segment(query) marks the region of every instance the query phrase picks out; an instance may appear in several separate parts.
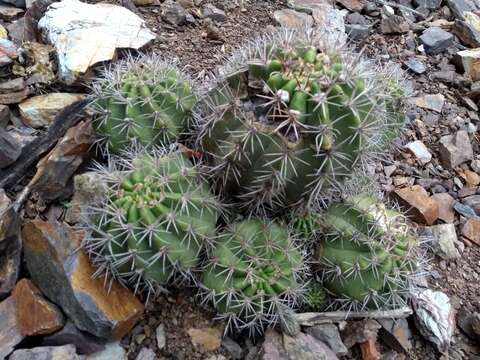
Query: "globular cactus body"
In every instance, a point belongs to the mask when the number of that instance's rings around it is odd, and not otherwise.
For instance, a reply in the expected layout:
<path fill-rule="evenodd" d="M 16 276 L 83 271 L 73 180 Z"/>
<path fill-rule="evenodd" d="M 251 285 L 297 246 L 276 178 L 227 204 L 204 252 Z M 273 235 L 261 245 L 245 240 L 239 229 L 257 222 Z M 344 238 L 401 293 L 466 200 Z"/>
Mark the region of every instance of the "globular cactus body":
<path fill-rule="evenodd" d="M 282 30 L 282 32 L 264 37 L 240 50 L 221 71 L 221 75 L 199 106 L 199 122 L 201 144 L 205 152 L 211 155 L 212 171 L 222 192 L 233 195 L 249 209 L 262 205 L 272 208 L 282 208 L 317 198 L 323 190 L 337 187 L 359 165 L 376 156 L 402 125 L 404 117 L 398 110 L 401 85 L 393 72 L 388 72 L 348 51 L 321 40 L 314 34 Z"/>
<path fill-rule="evenodd" d="M 412 285 L 415 274 L 419 268 L 420 262 L 418 247 L 403 216 L 395 210 L 385 208 L 382 203 L 366 194 L 361 194 L 352 197 L 345 202 L 332 205 L 326 212 L 324 221 L 325 229 L 316 255 L 322 267 L 323 283 L 335 300 L 334 304 L 350 309 L 361 310 L 365 308 L 381 309 L 403 305 Z"/>
<path fill-rule="evenodd" d="M 134 142 L 144 147 L 161 145 L 165 146 L 175 141 L 186 129 L 190 110 L 197 101 L 190 80 L 178 68 L 152 54 L 135 59 L 127 59 L 115 64 L 112 68 L 105 71 L 104 76 L 96 81 L 92 87 L 94 99 L 92 105 L 95 115 L 94 126 L 101 142 L 111 153 L 119 153 Z"/>
<path fill-rule="evenodd" d="M 237 330 L 248 329 L 252 334 L 263 331 L 264 327 L 275 324 L 281 320 L 286 308 L 293 308 L 301 303 L 303 295 L 303 284 L 302 280 L 305 272 L 305 265 L 302 252 L 296 248 L 285 226 L 269 221 L 257 219 L 252 219 L 232 224 L 220 237 L 214 252 L 210 256 L 201 277 L 202 287 L 204 291 L 205 299 L 211 301 L 221 316 L 228 319 L 229 327 Z"/>
<path fill-rule="evenodd" d="M 103 204 L 84 208 L 84 224 L 89 235 L 85 238 L 84 245 L 92 256 L 100 271 L 104 271 L 125 283 L 136 287 L 145 285 L 149 289 L 165 284 L 173 277 L 180 274 L 189 275 L 198 265 L 200 252 L 215 236 L 217 220 L 221 210 L 215 198 L 210 193 L 207 185 L 200 180 L 197 168 L 179 151 L 163 154 L 142 154 L 131 160 L 124 160 L 120 170 L 104 169 L 100 172 L 109 187 Z"/>

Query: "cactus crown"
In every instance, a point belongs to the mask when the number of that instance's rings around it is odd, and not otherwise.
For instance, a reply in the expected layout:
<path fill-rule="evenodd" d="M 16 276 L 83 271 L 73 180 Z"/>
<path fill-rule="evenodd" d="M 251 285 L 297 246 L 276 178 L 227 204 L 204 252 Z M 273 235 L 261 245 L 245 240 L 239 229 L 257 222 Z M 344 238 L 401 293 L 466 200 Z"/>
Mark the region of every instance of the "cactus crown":
<path fill-rule="evenodd" d="M 395 210 L 388 209 L 380 202 L 374 198 L 365 194 L 361 194 L 352 197 L 345 202 L 332 205 L 326 212 L 324 222 L 325 230 L 316 255 L 320 263 L 323 283 L 333 298 L 333 306 L 361 312 L 365 308 L 382 309 L 403 306 L 408 295 L 413 285 L 412 281 L 421 264 L 417 244 L 403 216 Z"/>
<path fill-rule="evenodd" d="M 188 276 L 198 265 L 200 252 L 215 236 L 217 220 L 220 214 L 221 208 L 214 196 L 210 194 L 208 187 L 199 177 L 198 167 L 194 165 L 180 152 L 161 153 L 155 151 L 150 155 L 143 153 L 135 157 L 121 161 L 113 161 L 114 167 L 98 169 L 109 186 L 103 205 L 84 208 L 84 225 L 88 234 L 84 241 L 84 246 L 92 256 L 101 273 L 105 272 L 138 290 L 141 285 L 152 291 L 176 275 Z"/>
<path fill-rule="evenodd" d="M 196 96 L 193 91 L 191 80 L 179 69 L 172 63 L 162 59 L 155 55 L 145 55 L 135 59 L 130 57 L 105 70 L 103 76 L 92 85 L 92 89 L 94 100 L 91 107 L 95 113 L 94 124 L 102 150 L 106 152 L 118 153 L 135 142 L 143 147 L 154 146 L 166 146 L 173 142 L 186 130 L 189 113 L 196 102 Z"/>
<path fill-rule="evenodd" d="M 380 67 L 345 49 L 335 45 L 326 37 L 306 31 L 282 30 L 256 40 L 238 51 L 220 71 L 220 75 L 199 105 L 197 117 L 202 148 L 211 157 L 212 171 L 221 192 L 234 195 L 235 199 L 249 209 L 266 208 L 283 208 L 331 194 L 322 190 L 338 187 L 357 165 L 362 165 L 378 155 L 402 124 L 404 117 L 398 112 L 399 96 L 395 89 L 401 88 L 398 72 Z"/>
<path fill-rule="evenodd" d="M 258 219 L 252 219 L 232 224 L 220 237 L 215 249 L 209 258 L 201 277 L 201 281 L 205 296 L 205 300 L 212 302 L 222 317 L 228 320 L 228 329 L 248 329 L 252 335 L 258 332 L 262 332 L 265 326 L 270 326 L 281 320 L 284 307 L 293 308 L 302 302 L 303 290 L 302 280 L 305 270 L 305 265 L 302 252 L 295 246 L 285 226 L 274 222 Z"/>

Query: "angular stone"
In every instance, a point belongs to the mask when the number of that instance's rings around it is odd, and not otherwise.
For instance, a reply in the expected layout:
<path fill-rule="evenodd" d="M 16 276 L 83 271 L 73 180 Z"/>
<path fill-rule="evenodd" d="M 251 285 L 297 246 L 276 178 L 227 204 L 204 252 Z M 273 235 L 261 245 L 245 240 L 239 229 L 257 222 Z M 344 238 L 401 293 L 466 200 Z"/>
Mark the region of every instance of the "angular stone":
<path fill-rule="evenodd" d="M 424 224 L 431 225 L 438 219 L 439 209 L 437 202 L 430 198 L 425 189 L 418 185 L 414 185 L 412 186 L 395 190 L 392 194 L 393 198 L 399 202 L 399 204 L 405 208 L 407 215 L 417 222 Z"/>
<path fill-rule="evenodd" d="M 342 356 L 347 354 L 348 350 L 343 343 L 339 333 L 338 327 L 334 324 L 322 324 L 307 328 L 306 332 L 310 335 L 319 340 L 329 347 L 336 355 Z"/>
<path fill-rule="evenodd" d="M 14 43 L 7 39 L 0 39 L 0 66 L 3 66 L 11 64 L 18 56 L 18 48 Z"/>
<path fill-rule="evenodd" d="M 474 81 L 480 80 L 480 48 L 476 49 L 459 51 L 456 55 L 457 57 L 457 62 L 459 65 L 465 76 L 470 78 Z"/>
<path fill-rule="evenodd" d="M 25 224 L 22 231 L 24 244 L 24 253 L 27 266 L 34 282 L 48 298 L 60 306 L 67 315 L 79 329 L 100 337 L 107 338 L 112 337 L 121 338 L 133 327 L 140 317 L 143 311 L 143 306 L 135 296 L 127 289 L 116 282 L 109 288 L 105 288 L 105 279 L 101 277 L 94 277 L 95 270 L 85 252 L 78 249 L 83 235 L 60 223 L 32 220 Z"/>
<path fill-rule="evenodd" d="M 289 9 L 281 9 L 283 10 L 278 10 L 274 12 L 274 19 L 277 24 L 283 27 L 290 28 L 294 28 L 313 27 L 313 19 L 310 15 L 293 10 Z"/>
<path fill-rule="evenodd" d="M 405 33 L 409 31 L 410 27 L 407 21 L 401 16 L 393 15 L 382 19 L 380 25 L 380 30 L 382 34 L 401 34 Z"/>
<path fill-rule="evenodd" d="M 243 352 L 244 354 L 244 350 L 238 343 L 227 336 L 224 336 L 222 340 L 222 348 L 224 348 L 229 354 L 232 358 L 233 360 L 237 360 L 244 359 Z"/>
<path fill-rule="evenodd" d="M 5 128 L 8 124 L 10 121 L 10 116 L 11 116 L 10 112 L 10 108 L 6 105 L 0 104 L 0 128 Z"/>
<path fill-rule="evenodd" d="M 1 302 L 0 303 L 0 359 L 5 359 L 13 350 L 15 346 L 23 340 L 24 336 L 20 333 L 17 322 L 16 315 L 16 306 L 14 298 L 11 296 Z"/>
<path fill-rule="evenodd" d="M 479 176 L 476 172 L 469 170 L 464 170 L 461 174 L 460 172 L 461 177 L 465 180 L 467 188 L 468 187 L 473 187 L 471 188 L 478 186 L 480 183 L 480 174 Z"/>
<path fill-rule="evenodd" d="M 14 6 L 0 5 L 0 19 L 7 21 L 11 21 L 24 12 L 25 11 Z"/>
<path fill-rule="evenodd" d="M 423 7 L 431 10 L 435 10 L 439 8 L 441 6 L 442 0 L 414 0 L 413 2 L 416 6 L 417 7 Z"/>
<path fill-rule="evenodd" d="M 288 0 L 287 2 L 288 6 L 295 10 L 305 12 L 311 14 L 314 9 L 322 8 L 325 6 L 330 6 L 331 8 L 331 2 L 328 0 Z"/>
<path fill-rule="evenodd" d="M 44 346 L 60 346 L 69 344 L 73 344 L 76 348 L 78 354 L 89 354 L 101 351 L 105 349 L 104 342 L 97 338 L 85 332 L 80 331 L 71 321 L 67 321 L 64 327 L 60 330 L 47 336 L 43 337 L 41 345 Z"/>
<path fill-rule="evenodd" d="M 368 37 L 370 33 L 371 29 L 371 26 L 369 25 L 346 24 L 345 24 L 345 31 L 347 34 L 351 39 L 359 41 L 364 39 Z"/>
<path fill-rule="evenodd" d="M 206 4 L 203 8 L 203 15 L 205 18 L 209 18 L 217 22 L 223 22 L 227 19 L 226 15 L 224 11 L 219 9 L 211 4 Z"/>
<path fill-rule="evenodd" d="M 362 358 L 364 360 L 379 360 L 381 359 L 381 355 L 378 350 L 376 344 L 376 339 L 370 338 L 365 342 L 363 342 L 359 344 L 361 350 Z"/>
<path fill-rule="evenodd" d="M 20 113 L 25 124 L 34 128 L 39 128 L 47 126 L 51 124 L 58 113 L 65 108 L 70 105 L 85 98 L 85 95 L 81 94 L 59 93 L 50 93 L 50 94 L 34 96 L 26 100 L 19 104 Z"/>
<path fill-rule="evenodd" d="M 187 331 L 191 339 L 191 342 L 195 345 L 201 346 L 208 351 L 214 351 L 218 349 L 221 345 L 222 332 L 217 328 L 202 328 L 198 329 L 194 328 L 191 328 Z"/>
<path fill-rule="evenodd" d="M 439 209 L 439 219 L 440 219 L 447 223 L 453 223 L 455 218 L 455 213 L 454 208 L 455 200 L 450 194 L 446 193 L 437 193 L 433 195 L 430 198 L 437 202 Z"/>
<path fill-rule="evenodd" d="M 323 5 L 323 7 L 318 6 L 318 7 L 313 9 L 312 12 L 313 21 L 316 28 L 323 29 L 327 29 L 329 30 L 322 35 L 326 37 L 326 40 L 331 40 L 338 44 L 342 44 L 347 41 L 346 28 L 344 20 L 344 14 L 340 10 L 336 9 L 329 5 Z"/>
<path fill-rule="evenodd" d="M 280 333 L 272 329 L 268 329 L 265 334 L 265 339 L 262 345 L 259 356 L 260 360 L 291 360 L 283 347 L 282 337 Z"/>
<path fill-rule="evenodd" d="M 283 334 L 283 345 L 288 355 L 288 359 L 320 360 L 337 360 L 338 358 L 332 350 L 322 342 L 307 334 L 300 333 L 295 337 L 293 337 Z"/>
<path fill-rule="evenodd" d="M 480 17 L 472 13 L 466 13 L 471 14 L 465 21 L 461 20 L 455 20 L 453 31 L 461 41 L 465 45 L 471 47 L 476 48 L 480 46 Z"/>
<path fill-rule="evenodd" d="M 0 169 L 9 166 L 17 160 L 21 153 L 21 147 L 19 143 L 4 129 L 0 127 Z"/>
<path fill-rule="evenodd" d="M 447 260 L 454 259 L 460 257 L 460 254 L 455 245 L 458 242 L 455 226 L 454 224 L 443 224 L 439 225 L 432 226 L 428 229 L 432 232 L 433 238 L 432 244 L 434 253 L 442 258 Z"/>
<path fill-rule="evenodd" d="M 348 24 L 365 25 L 370 25 L 370 21 L 364 16 L 358 13 L 354 12 L 355 13 L 351 13 L 346 16 L 346 21 Z"/>
<path fill-rule="evenodd" d="M 157 358 L 157 357 L 154 351 L 149 348 L 145 347 L 143 348 L 142 348 L 135 359 L 136 360 L 156 360 Z"/>
<path fill-rule="evenodd" d="M 417 141 L 411 142 L 405 145 L 406 148 L 414 155 L 421 165 L 424 165 L 431 161 L 432 157 L 432 155 L 428 149 L 423 143 L 422 141 L 418 140 Z"/>
<path fill-rule="evenodd" d="M 480 246 L 480 219 L 476 218 L 471 218 L 473 219 L 467 219 L 467 220 L 463 225 L 461 229 L 461 234 L 469 240 L 473 242 L 477 245 Z"/>
<path fill-rule="evenodd" d="M 473 159 L 473 151 L 470 139 L 466 130 L 460 130 L 455 134 L 451 135 L 447 135 L 440 138 L 439 143 L 439 148 L 440 158 L 444 166 L 450 169 L 452 169 L 461 164 L 465 162 Z"/>
<path fill-rule="evenodd" d="M 408 58 L 404 63 L 410 70 L 417 74 L 422 74 L 426 71 L 426 67 L 424 63 L 414 58 Z"/>
<path fill-rule="evenodd" d="M 422 43 L 423 43 L 424 47 L 426 53 L 434 54 L 442 51 L 448 47 L 453 44 L 454 37 L 452 34 L 437 27 L 431 27 L 426 29 L 423 33 L 419 38 Z"/>
<path fill-rule="evenodd" d="M 115 342 L 110 342 L 106 344 L 105 349 L 99 352 L 87 355 L 85 360 L 109 360 L 126 359 L 126 352 L 121 345 L 119 341 L 113 341 Z"/>
<path fill-rule="evenodd" d="M 0 104 L 6 105 L 11 104 L 15 104 L 19 103 L 28 97 L 29 93 L 29 89 L 24 89 L 24 90 L 16 92 L 8 93 L 4 94 L 0 94 Z"/>
<path fill-rule="evenodd" d="M 84 360 L 84 357 L 76 354 L 76 348 L 72 345 L 63 345 L 65 346 L 51 347 L 38 347 L 30 349 L 23 349 L 17 350 L 10 356 L 9 360 L 54 360 Z"/>
<path fill-rule="evenodd" d="M 382 340 L 386 342 L 391 348 L 398 352 L 403 352 L 409 354 L 413 347 L 411 342 L 412 334 L 409 327 L 407 319 L 381 319 L 377 321 L 382 325 L 382 329 L 380 329 L 380 336 Z"/>
<path fill-rule="evenodd" d="M 427 95 L 420 97 L 414 98 L 412 99 L 417 106 L 425 109 L 432 110 L 437 112 L 441 112 L 442 109 L 445 101 L 445 97 L 441 94 L 429 94 L 431 95 Z"/>
<path fill-rule="evenodd" d="M 0 83 L 0 93 L 2 94 L 16 92 L 24 90 L 26 85 L 23 79 L 24 78 L 16 78 L 11 80 L 3 82 Z"/>
<path fill-rule="evenodd" d="M 336 2 L 340 4 L 347 9 L 354 12 L 361 12 L 364 7 L 366 3 L 366 1 L 362 0 L 337 0 Z"/>
<path fill-rule="evenodd" d="M 165 347 L 166 343 L 166 339 L 165 328 L 164 324 L 160 324 L 156 329 L 156 333 L 155 331 L 156 336 L 157 346 L 159 350 L 163 349 Z"/>
<path fill-rule="evenodd" d="M 184 24 L 186 20 L 187 14 L 186 10 L 179 4 L 171 0 L 166 0 L 162 5 L 162 9 L 161 16 L 164 21 L 172 25 L 180 25 Z"/>
<path fill-rule="evenodd" d="M 465 197 L 462 201 L 463 203 L 471 208 L 478 214 L 480 214 L 480 195 L 472 195 Z"/>
<path fill-rule="evenodd" d="M 18 282 L 12 294 L 16 302 L 16 309 L 17 323 L 21 334 L 25 336 L 33 336 L 50 334 L 58 330 L 63 327 L 65 321 L 64 317 L 57 306 L 46 300 L 35 285 L 29 280 L 24 278 Z"/>
<path fill-rule="evenodd" d="M 475 0 L 447 0 L 447 3 L 452 12 L 455 16 L 455 17 L 459 19 L 463 19 L 464 17 L 464 13 L 467 12 L 476 11 L 480 10 L 480 4 Z"/>

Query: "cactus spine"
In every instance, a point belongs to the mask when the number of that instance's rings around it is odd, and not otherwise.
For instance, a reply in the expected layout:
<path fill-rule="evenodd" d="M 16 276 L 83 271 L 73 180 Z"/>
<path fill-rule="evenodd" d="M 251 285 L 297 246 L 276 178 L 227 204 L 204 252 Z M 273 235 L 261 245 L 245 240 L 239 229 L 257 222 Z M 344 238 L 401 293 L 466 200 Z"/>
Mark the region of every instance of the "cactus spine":
<path fill-rule="evenodd" d="M 196 102 L 196 97 L 192 89 L 191 81 L 178 69 L 172 64 L 161 59 L 155 55 L 146 55 L 135 59 L 129 58 L 118 63 L 104 72 L 104 76 L 96 81 L 92 87 L 94 100 L 91 105 L 95 115 L 94 125 L 101 144 L 106 146 L 103 150 L 116 154 L 134 142 L 144 147 L 155 146 L 165 146 L 175 141 L 186 129 L 190 110 Z"/>
<path fill-rule="evenodd" d="M 305 269 L 303 254 L 294 244 L 286 226 L 274 222 L 257 219 L 252 219 L 232 224 L 220 237 L 215 250 L 209 258 L 201 277 L 201 281 L 206 301 L 212 302 L 222 318 L 228 319 L 228 328 L 237 330 L 248 329 L 251 334 L 262 332 L 265 326 L 270 326 L 280 321 L 286 308 L 294 308 L 302 302 L 303 292 L 302 280 Z"/>
<path fill-rule="evenodd" d="M 103 204 L 84 209 L 84 224 L 88 235 L 84 240 L 85 247 L 92 256 L 100 271 L 104 271 L 138 290 L 139 286 L 146 286 L 147 290 L 154 289 L 156 285 L 166 284 L 172 277 L 179 274 L 188 276 L 198 265 L 200 251 L 215 237 L 216 225 L 221 208 L 205 183 L 199 178 L 198 167 L 194 165 L 179 152 L 161 153 L 155 152 L 151 155 L 142 154 L 130 159 L 113 162 L 114 166 L 110 168 L 102 168 L 98 171 L 108 184 L 108 190 Z"/>
<path fill-rule="evenodd" d="M 239 50 L 221 70 L 220 75 L 198 107 L 201 144 L 205 152 L 211 156 L 212 172 L 222 193 L 233 194 L 234 198 L 250 210 L 260 207 L 278 209 L 330 195 L 323 190 L 337 187 L 357 167 L 378 154 L 403 123 L 403 115 L 398 111 L 400 82 L 392 71 L 385 70 L 349 51 L 334 45 L 312 33 L 292 30 L 281 30 L 273 35 L 267 35 Z"/>

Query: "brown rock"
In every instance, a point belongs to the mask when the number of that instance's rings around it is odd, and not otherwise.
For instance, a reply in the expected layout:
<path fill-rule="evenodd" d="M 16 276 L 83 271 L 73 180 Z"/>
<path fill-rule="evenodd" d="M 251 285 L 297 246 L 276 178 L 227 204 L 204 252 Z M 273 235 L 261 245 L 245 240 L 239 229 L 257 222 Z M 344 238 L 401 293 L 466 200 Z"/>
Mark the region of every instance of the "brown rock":
<path fill-rule="evenodd" d="M 414 185 L 412 186 L 395 190 L 392 194 L 393 198 L 398 201 L 401 206 L 405 207 L 408 216 L 417 222 L 424 224 L 431 225 L 436 221 L 439 215 L 439 207 L 436 201 L 429 197 L 427 192 L 419 185 Z"/>
<path fill-rule="evenodd" d="M 370 338 L 365 342 L 359 344 L 360 346 L 361 351 L 362 355 L 362 360 L 380 360 L 382 355 L 378 352 L 375 339 Z"/>
<path fill-rule="evenodd" d="M 0 94 L 0 104 L 5 104 L 3 105 L 11 104 L 15 104 L 19 103 L 28 97 L 29 92 L 27 88 L 23 90 L 18 92 L 9 93 L 5 94 Z"/>
<path fill-rule="evenodd" d="M 365 5 L 365 1 L 363 0 L 337 0 L 336 2 L 340 4 L 347 9 L 354 12 L 360 12 L 363 8 Z"/>
<path fill-rule="evenodd" d="M 467 131 L 461 130 L 456 133 L 451 135 L 447 135 L 440 138 L 439 142 L 440 146 L 439 145 L 440 158 L 444 166 L 450 169 L 452 169 L 461 164 L 465 162 L 473 159 L 473 151 L 471 143 Z"/>
<path fill-rule="evenodd" d="M 14 6 L 0 5 L 0 18 L 3 20 L 8 21 L 12 20 L 24 12 L 25 11 Z"/>
<path fill-rule="evenodd" d="M 14 163 L 19 157 L 21 153 L 21 146 L 4 128 L 0 128 L 0 169 L 8 166 Z"/>
<path fill-rule="evenodd" d="M 16 314 L 18 327 L 22 335 L 27 336 L 32 336 L 49 334 L 58 330 L 64 326 L 65 320 L 58 307 L 45 299 L 35 285 L 29 279 L 22 279 L 16 286 L 12 293 L 16 303 Z"/>
<path fill-rule="evenodd" d="M 84 251 L 79 249 L 82 233 L 74 231 L 66 225 L 55 222 L 46 222 L 39 220 L 34 220 L 26 223 L 22 231 L 26 264 L 34 282 L 47 297 L 58 304 L 79 329 L 104 338 L 121 338 L 136 324 L 143 312 L 144 307 L 130 291 L 115 281 L 107 288 L 103 277 L 94 277 L 95 269 Z"/>
<path fill-rule="evenodd" d="M 221 345 L 222 333 L 218 328 L 204 328 L 198 329 L 194 328 L 190 328 L 188 331 L 189 337 L 190 335 L 191 340 L 194 345 L 200 345 L 208 351 L 214 351 L 218 349 Z"/>
<path fill-rule="evenodd" d="M 464 75 L 470 78 L 474 81 L 480 80 L 480 48 L 468 50 L 459 51 L 456 55 L 457 61 L 461 69 L 464 73 Z"/>
<path fill-rule="evenodd" d="M 476 173 L 474 171 L 468 170 L 464 170 L 463 173 L 461 173 L 462 178 L 465 180 L 467 187 L 474 187 L 480 184 L 480 176 Z"/>
<path fill-rule="evenodd" d="M 14 298 L 11 296 L 1 302 L 0 303 L 0 359 L 4 359 L 12 352 L 14 347 L 24 338 L 21 334 L 17 325 L 17 320 L 15 315 L 16 311 L 16 306 Z"/>
<path fill-rule="evenodd" d="M 300 28 L 309 27 L 313 26 L 313 18 L 308 14 L 289 9 L 281 9 L 283 10 L 278 10 L 274 12 L 274 18 L 276 23 L 280 26 L 288 28 Z"/>
<path fill-rule="evenodd" d="M 453 223 L 455 218 L 455 212 L 453 207 L 455 203 L 455 199 L 447 193 L 437 193 L 433 195 L 432 194 L 431 199 L 433 200 L 438 204 L 439 212 L 438 218 L 442 220 L 447 223 Z"/>
<path fill-rule="evenodd" d="M 471 218 L 466 221 L 463 225 L 461 229 L 461 233 L 464 237 L 473 242 L 479 246 L 480 246 L 480 219 L 476 218 Z"/>
<path fill-rule="evenodd" d="M 0 93 L 3 94 L 21 91 L 25 89 L 25 84 L 23 78 L 17 78 L 4 82 L 0 83 Z"/>

